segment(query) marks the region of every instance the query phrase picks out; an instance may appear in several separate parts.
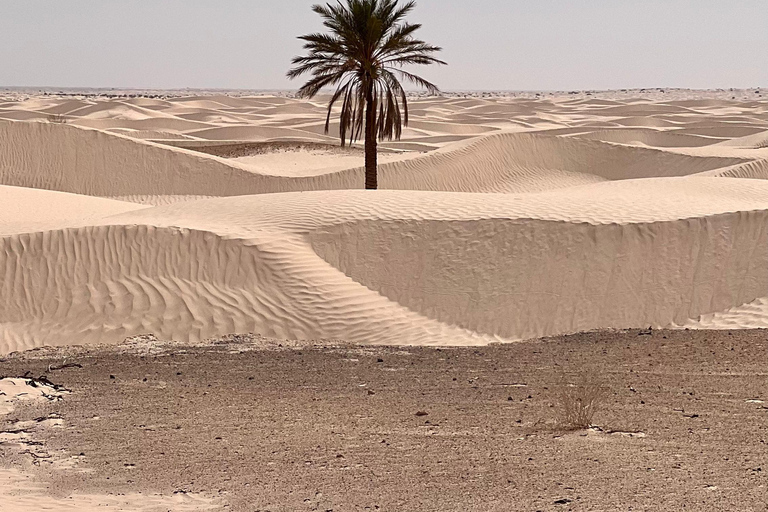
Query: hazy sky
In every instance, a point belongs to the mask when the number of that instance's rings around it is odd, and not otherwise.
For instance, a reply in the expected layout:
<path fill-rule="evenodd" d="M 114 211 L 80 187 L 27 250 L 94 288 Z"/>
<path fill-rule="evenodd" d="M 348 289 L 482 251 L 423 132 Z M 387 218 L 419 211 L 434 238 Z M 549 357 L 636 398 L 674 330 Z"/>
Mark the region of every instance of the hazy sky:
<path fill-rule="evenodd" d="M 768 0 L 420 0 L 411 20 L 423 23 L 422 38 L 443 48 L 448 67 L 424 69 L 422 73 L 446 90 L 546 90 L 651 87 L 686 87 L 699 88 L 768 86 Z M 322 29 L 318 16 L 309 10 L 314 0 L 0 0 L 0 86 L 287 89 L 299 87 L 284 78 L 291 57 L 302 51 L 297 35 Z"/>

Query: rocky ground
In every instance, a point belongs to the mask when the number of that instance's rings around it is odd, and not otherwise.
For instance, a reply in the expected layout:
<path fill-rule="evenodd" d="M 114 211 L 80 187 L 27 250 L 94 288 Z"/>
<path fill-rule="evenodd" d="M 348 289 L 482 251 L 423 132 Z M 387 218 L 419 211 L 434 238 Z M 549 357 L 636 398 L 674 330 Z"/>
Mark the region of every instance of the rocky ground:
<path fill-rule="evenodd" d="M 213 496 L 232 511 L 369 510 L 425 511 L 646 510 L 765 510 L 768 502 L 768 331 L 630 331 L 589 333 L 507 345 L 457 349 L 357 347 L 339 343 L 293 343 L 249 337 L 232 337 L 192 347 L 160 343 L 149 338 L 110 348 L 39 350 L 0 358 L 0 376 L 44 378 L 71 391 L 60 400 L 20 405 L 0 423 L 0 431 L 53 419 L 62 426 L 29 428 L 32 450 L 0 442 L 0 465 L 21 469 L 43 480 L 52 496 L 87 493 L 185 492 Z M 605 390 L 591 429 L 571 430 L 564 423 L 561 400 L 572 382 Z"/>

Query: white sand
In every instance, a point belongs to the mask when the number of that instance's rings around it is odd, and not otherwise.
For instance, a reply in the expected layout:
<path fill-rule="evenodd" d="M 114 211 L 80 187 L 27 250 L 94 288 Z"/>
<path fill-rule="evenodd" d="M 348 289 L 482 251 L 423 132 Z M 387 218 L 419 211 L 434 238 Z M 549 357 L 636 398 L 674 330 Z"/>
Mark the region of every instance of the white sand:
<path fill-rule="evenodd" d="M 169 496 L 150 494 L 85 495 L 79 494 L 60 497 L 52 496 L 37 475 L 41 465 L 47 470 L 73 469 L 67 460 L 72 458 L 49 453 L 34 437 L 39 429 L 65 427 L 61 418 L 51 420 L 20 422 L 8 425 L 10 430 L 19 429 L 19 433 L 0 433 L 0 444 L 4 444 L 4 449 L 23 453 L 33 449 L 39 454 L 38 467 L 23 468 L 18 465 L 11 468 L 0 468 L 0 511 L 5 512 L 26 512 L 30 510 L 38 510 L 95 512 L 105 509 L 144 512 L 154 512 L 162 510 L 172 510 L 182 512 L 196 512 L 219 510 L 221 504 L 212 499 L 193 494 L 179 493 Z M 18 403 L 62 399 L 69 393 L 55 389 L 51 386 L 21 378 L 0 378 L 0 421 L 4 421 Z"/>
<path fill-rule="evenodd" d="M 232 158 L 229 160 L 243 164 L 251 171 L 266 174 L 272 174 L 290 177 L 314 176 L 338 172 L 347 169 L 360 167 L 364 165 L 364 155 L 363 151 L 349 152 L 328 151 L 320 149 L 314 150 L 302 150 L 278 151 L 262 154 Z M 412 152 L 406 153 L 379 153 L 378 158 L 379 164 L 402 161 L 417 157 L 420 153 Z"/>
<path fill-rule="evenodd" d="M 126 336 L 151 332 L 162 337 L 186 342 L 239 331 L 288 338 L 341 338 L 362 343 L 456 345 L 481 344 L 606 327 L 723 326 L 734 328 L 768 324 L 768 152 L 759 148 L 768 130 L 768 102 L 692 99 L 681 93 L 668 102 L 621 98 L 548 97 L 544 99 L 434 98 L 411 102 L 413 122 L 398 147 L 432 150 L 381 155 L 380 192 L 362 192 L 362 155 L 322 150 L 276 151 L 228 159 L 154 142 L 205 144 L 296 141 L 324 144 L 334 140 L 322 133 L 323 105 L 275 97 L 212 97 L 108 100 L 37 97 L 0 104 L 0 204 L 0 337 L 0 353 L 46 345 L 120 342 Z M 67 124 L 47 122 L 51 114 L 64 115 Z"/>
<path fill-rule="evenodd" d="M 99 219 L 111 215 L 141 209 L 142 206 L 134 203 L 117 201 L 95 197 L 52 191 L 42 191 L 31 188 L 0 186 L 0 205 L 2 205 L 2 216 L 0 216 L 0 236 L 68 228 L 88 226 Z"/>
<path fill-rule="evenodd" d="M 186 512 L 208 512 L 225 509 L 211 500 L 196 495 L 183 493 L 167 496 L 148 494 L 85 495 L 77 494 L 64 497 L 54 497 L 50 495 L 44 485 L 28 473 L 13 469 L 0 469 L 0 502 L 3 512 L 28 512 L 32 510 L 64 512 L 99 512 L 106 510 L 141 512 L 159 512 L 163 511 Z"/>

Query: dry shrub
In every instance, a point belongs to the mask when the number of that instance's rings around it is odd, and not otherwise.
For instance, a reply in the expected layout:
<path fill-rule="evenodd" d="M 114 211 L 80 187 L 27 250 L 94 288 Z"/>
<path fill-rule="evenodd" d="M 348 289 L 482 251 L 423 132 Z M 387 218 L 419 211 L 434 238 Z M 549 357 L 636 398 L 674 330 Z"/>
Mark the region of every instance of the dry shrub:
<path fill-rule="evenodd" d="M 608 389 L 602 379 L 595 373 L 581 373 L 570 377 L 564 374 L 561 380 L 559 399 L 560 415 L 559 421 L 562 428 L 569 430 L 579 430 L 589 428 L 595 415 L 603 406 L 607 397 Z"/>

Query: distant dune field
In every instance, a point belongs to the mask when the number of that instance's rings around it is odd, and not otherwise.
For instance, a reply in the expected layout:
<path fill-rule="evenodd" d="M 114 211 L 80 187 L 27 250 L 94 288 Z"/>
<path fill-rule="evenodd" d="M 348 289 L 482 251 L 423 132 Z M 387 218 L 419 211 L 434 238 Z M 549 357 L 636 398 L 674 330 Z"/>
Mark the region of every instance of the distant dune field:
<path fill-rule="evenodd" d="M 325 105 L 280 97 L 75 98 L 52 95 L 0 99 L 0 354 L 45 345 L 116 343 L 128 336 L 150 332 L 167 339 L 193 341 L 240 331 L 293 339 L 341 339 L 368 344 L 476 345 L 603 328 L 704 326 L 719 328 L 768 327 L 768 102 L 714 99 L 478 98 L 428 98 L 411 102 L 412 122 L 401 141 L 382 143 L 379 192 L 363 191 L 361 148 L 338 148 L 333 124 L 329 136 L 323 133 Z"/>

